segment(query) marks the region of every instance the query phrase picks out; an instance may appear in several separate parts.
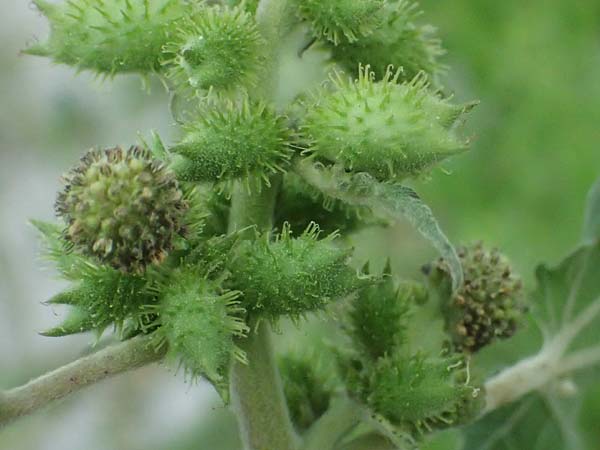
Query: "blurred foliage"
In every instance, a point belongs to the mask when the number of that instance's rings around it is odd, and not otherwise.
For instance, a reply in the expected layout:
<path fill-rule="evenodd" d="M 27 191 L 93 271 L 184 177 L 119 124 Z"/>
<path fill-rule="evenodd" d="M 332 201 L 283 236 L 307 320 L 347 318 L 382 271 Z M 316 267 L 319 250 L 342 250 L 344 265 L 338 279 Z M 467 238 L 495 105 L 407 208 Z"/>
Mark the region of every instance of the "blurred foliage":
<path fill-rule="evenodd" d="M 426 19 L 437 26 L 448 53 L 446 61 L 451 68 L 448 84 L 460 100 L 479 98 L 482 105 L 474 111 L 469 127 L 473 133 L 474 140 L 471 152 L 447 165 L 453 176 L 435 175 L 419 190 L 430 203 L 455 241 L 483 239 L 501 247 L 530 278 L 531 267 L 542 260 L 555 260 L 570 247 L 579 231 L 581 212 L 587 190 L 600 171 L 599 149 L 600 135 L 597 112 L 600 96 L 600 4 L 593 0 L 543 0 L 521 1 L 467 0 L 443 1 L 423 0 Z"/>

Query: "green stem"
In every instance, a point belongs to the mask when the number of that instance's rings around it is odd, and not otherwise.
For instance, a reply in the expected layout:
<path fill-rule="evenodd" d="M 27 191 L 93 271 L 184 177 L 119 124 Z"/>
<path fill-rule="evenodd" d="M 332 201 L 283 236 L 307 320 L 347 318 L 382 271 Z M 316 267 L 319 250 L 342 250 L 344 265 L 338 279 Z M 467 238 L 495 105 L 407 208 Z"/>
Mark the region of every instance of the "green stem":
<path fill-rule="evenodd" d="M 306 436 L 303 450 L 333 450 L 342 438 L 360 422 L 362 413 L 362 409 L 352 401 L 346 398 L 339 398 L 334 400 L 328 411 L 316 422 L 312 426 L 309 430 Z"/>
<path fill-rule="evenodd" d="M 246 339 L 238 340 L 239 347 L 246 352 L 248 359 L 248 364 L 234 363 L 231 374 L 231 401 L 237 415 L 244 448 L 248 450 L 294 450 L 296 446 L 296 438 L 294 434 L 286 404 L 281 382 L 276 365 L 271 342 L 271 334 L 268 322 L 262 321 Z"/>
<path fill-rule="evenodd" d="M 250 193 L 247 188 L 242 182 L 237 182 L 233 188 L 229 220 L 229 232 L 234 232 L 249 227 L 256 227 L 256 231 L 270 231 L 272 227 L 273 214 L 280 181 L 280 176 L 272 177 L 270 186 L 262 186 L 260 192 L 253 189 Z M 253 230 L 248 229 L 247 236 L 252 236 Z"/>
<path fill-rule="evenodd" d="M 90 385 L 109 377 L 162 359 L 166 351 L 166 345 L 158 351 L 148 336 L 134 338 L 119 344 L 113 345 L 77 360 L 35 379 L 24 385 L 5 392 L 0 392 L 0 427 L 1 427 L 20 417 L 30 414 L 54 401 L 61 399 Z"/>

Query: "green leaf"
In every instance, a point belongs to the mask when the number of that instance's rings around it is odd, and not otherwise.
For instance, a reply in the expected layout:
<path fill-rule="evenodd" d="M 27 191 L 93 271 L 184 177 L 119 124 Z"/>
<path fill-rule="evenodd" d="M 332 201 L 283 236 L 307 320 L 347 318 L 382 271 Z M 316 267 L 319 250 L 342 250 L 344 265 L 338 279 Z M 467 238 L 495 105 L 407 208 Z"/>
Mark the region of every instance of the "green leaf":
<path fill-rule="evenodd" d="M 466 441 L 463 449 L 468 450 L 474 449 L 481 450 L 547 450 L 551 449 L 572 450 L 584 450 L 584 446 L 578 432 L 576 421 L 578 405 L 567 404 L 562 400 L 549 395 L 532 394 L 515 403 L 500 409 L 488 415 L 465 430 Z"/>
<path fill-rule="evenodd" d="M 586 213 L 585 213 L 583 233 L 583 243 L 592 243 L 597 242 L 600 238 L 600 177 L 592 187 L 588 195 Z"/>
<path fill-rule="evenodd" d="M 360 173 L 350 174 L 336 167 L 329 169 L 319 164 L 313 164 L 307 160 L 296 165 L 297 172 L 310 184 L 328 196 L 342 201 L 351 205 L 369 208 L 375 215 L 389 222 L 397 222 L 406 218 L 424 238 L 428 239 L 447 262 L 452 279 L 454 291 L 463 283 L 463 276 L 461 263 L 453 246 L 440 227 L 432 211 L 411 188 L 399 184 L 380 182 L 367 173 Z"/>
<path fill-rule="evenodd" d="M 533 294 L 534 308 L 534 314 L 547 338 L 550 339 L 562 330 L 571 326 L 576 317 L 586 318 L 586 320 L 591 320 L 600 313 L 600 245 L 583 245 L 556 266 L 552 267 L 541 265 L 536 269 L 536 278 L 539 286 Z"/>

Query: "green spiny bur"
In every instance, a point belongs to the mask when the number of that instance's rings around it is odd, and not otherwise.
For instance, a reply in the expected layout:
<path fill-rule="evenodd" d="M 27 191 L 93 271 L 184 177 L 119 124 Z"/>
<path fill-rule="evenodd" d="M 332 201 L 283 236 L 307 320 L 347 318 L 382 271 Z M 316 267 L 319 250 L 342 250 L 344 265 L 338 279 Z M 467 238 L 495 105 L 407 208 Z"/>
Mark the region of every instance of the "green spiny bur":
<path fill-rule="evenodd" d="M 94 330 L 100 335 L 108 326 L 113 325 L 116 331 L 121 334 L 127 322 L 137 330 L 143 330 L 152 314 L 149 308 L 156 303 L 156 297 L 151 287 L 152 282 L 146 277 L 125 273 L 106 266 L 97 265 L 90 261 L 82 262 L 83 266 L 79 268 L 80 281 L 73 287 L 52 297 L 47 303 L 52 304 L 72 306 L 73 310 L 61 325 L 43 333 L 48 336 L 59 336 L 87 331 Z"/>
<path fill-rule="evenodd" d="M 79 251 L 113 267 L 126 272 L 143 272 L 147 266 L 161 262 L 172 248 L 177 237 L 184 233 L 184 219 L 188 206 L 173 174 L 163 163 L 153 158 L 147 150 L 137 147 L 125 150 L 118 147 L 105 150 L 90 150 L 82 158 L 79 164 L 63 177 L 65 188 L 59 193 L 56 203 L 56 212 L 66 221 L 65 238 Z"/>
<path fill-rule="evenodd" d="M 175 359 L 180 360 L 187 374 L 192 377 L 204 376 L 215 384 L 226 401 L 227 393 L 226 388 L 229 366 L 233 358 L 245 361 L 245 356 L 234 344 L 234 337 L 243 337 L 248 329 L 240 316 L 244 313 L 238 302 L 239 292 L 222 289 L 220 282 L 202 277 L 195 268 L 183 268 L 174 272 L 162 290 L 162 299 L 158 311 L 160 327 L 159 332 L 168 345 L 170 355 Z"/>
<path fill-rule="evenodd" d="M 218 91 L 237 91 L 241 88 L 251 88 L 256 84 L 264 59 L 262 52 L 265 47 L 265 41 L 258 32 L 254 18 L 240 7 L 231 8 L 220 5 L 209 6 L 203 5 L 184 20 L 179 22 L 173 40 L 164 47 L 165 55 L 162 63 L 168 67 L 167 75 L 179 89 L 202 92 L 212 88 Z"/>
<path fill-rule="evenodd" d="M 258 238 L 243 244 L 239 254 L 230 267 L 232 274 L 230 281 L 233 287 L 243 292 L 243 304 L 250 313 L 263 315 L 274 320 L 285 314 L 296 319 L 311 311 L 322 309 L 331 301 L 348 295 L 368 281 L 358 278 L 356 271 L 350 268 L 347 263 L 351 250 L 338 247 L 334 244 L 335 234 L 319 240 L 319 227 L 313 223 L 298 238 L 292 238 L 289 225 L 285 225 L 281 233 L 274 242 L 268 242 L 267 236 Z"/>
<path fill-rule="evenodd" d="M 35 4 L 50 22 L 50 35 L 46 43 L 34 45 L 24 52 L 31 54 L 50 57 L 56 62 L 73 66 L 80 70 L 89 70 L 107 76 L 112 76 L 118 73 L 137 72 L 144 74 L 161 71 L 160 60 L 163 46 L 170 40 L 177 21 L 189 10 L 190 6 L 182 0 L 73 0 L 55 4 L 50 3 L 45 0 L 34 0 Z"/>
<path fill-rule="evenodd" d="M 121 336 L 125 326 L 142 332 L 151 319 L 152 313 L 147 309 L 157 302 L 153 286 L 157 274 L 153 271 L 146 272 L 144 276 L 126 273 L 96 262 L 73 250 L 73 244 L 66 240 L 63 230 L 59 225 L 35 221 L 32 224 L 40 231 L 45 245 L 45 257 L 54 263 L 62 278 L 74 283 L 71 287 L 51 298 L 46 304 L 67 305 L 71 308 L 62 324 L 41 334 L 49 336 L 61 336 L 93 330 L 99 335 L 108 327 L 112 325 Z"/>
<path fill-rule="evenodd" d="M 332 394 L 327 385 L 327 377 L 319 371 L 319 367 L 315 365 L 315 359 L 296 354 L 288 353 L 279 359 L 279 368 L 283 383 L 285 396 L 292 420 L 297 429 L 301 431 L 307 430 L 320 416 L 328 410 Z"/>
<path fill-rule="evenodd" d="M 458 254 L 463 267 L 464 284 L 452 295 L 446 285 L 447 267 L 445 260 L 441 259 L 436 262 L 430 274 L 432 280 L 438 287 L 442 300 L 441 308 L 446 322 L 446 328 L 457 350 L 473 353 L 499 339 L 507 339 L 514 335 L 523 319 L 526 308 L 522 293 L 522 281 L 513 271 L 506 257 L 496 249 L 488 250 L 480 243 L 458 249 Z"/>
<path fill-rule="evenodd" d="M 435 29 L 428 25 L 421 25 L 417 23 L 420 12 L 416 3 L 404 0 L 392 0 L 386 4 L 386 15 L 382 25 L 370 34 L 354 42 L 344 42 L 336 46 L 330 45 L 333 59 L 337 62 L 349 73 L 353 73 L 359 64 L 370 65 L 378 78 L 383 78 L 390 65 L 402 69 L 399 80 L 410 81 L 421 72 L 426 73 L 431 80 L 435 81 L 444 69 L 443 65 L 438 62 L 439 57 L 444 54 L 440 41 L 435 36 Z"/>
<path fill-rule="evenodd" d="M 397 287 L 389 275 L 380 283 L 365 288 L 352 300 L 349 315 L 351 326 L 349 331 L 355 345 L 362 353 L 370 358 L 375 359 L 391 354 L 405 343 L 406 322 L 409 318 L 411 306 L 415 302 L 416 290 L 409 284 L 403 284 Z"/>
<path fill-rule="evenodd" d="M 334 163 L 341 163 L 347 170 L 368 172 L 379 180 L 400 179 L 419 176 L 443 160 L 466 150 L 468 144 L 455 133 L 462 116 L 472 105 L 452 105 L 449 101 L 430 91 L 425 78 L 420 75 L 410 82 L 398 83 L 399 72 L 393 73 L 390 69 L 381 81 L 374 81 L 374 75 L 368 66 L 360 69 L 358 79 L 354 81 L 343 78 L 340 74 L 333 78 L 333 91 L 323 92 L 305 118 L 304 131 L 312 143 L 311 150 L 318 157 Z"/>
<path fill-rule="evenodd" d="M 289 146 L 290 134 L 283 117 L 279 116 L 267 106 L 246 100 L 239 102 L 223 101 L 207 105 L 194 118 L 183 125 L 184 135 L 180 142 L 169 150 L 182 157 L 174 162 L 173 167 L 180 179 L 193 182 L 216 181 L 258 175 L 266 179 L 268 175 L 285 171 L 293 152 Z"/>
<path fill-rule="evenodd" d="M 416 436 L 438 429 L 459 424 L 481 406 L 481 396 L 479 390 L 471 385 L 464 361 L 456 358 L 426 356 L 418 353 L 409 357 L 398 353 L 397 354 L 380 358 L 370 370 L 368 381 L 368 394 L 364 401 L 378 414 L 382 415 L 394 425 Z"/>
<path fill-rule="evenodd" d="M 297 0 L 299 17 L 308 22 L 315 37 L 325 39 L 337 45 L 342 42 L 354 42 L 372 33 L 383 22 L 385 15 L 385 0 L 331 0 L 327 1 L 317 0 Z"/>

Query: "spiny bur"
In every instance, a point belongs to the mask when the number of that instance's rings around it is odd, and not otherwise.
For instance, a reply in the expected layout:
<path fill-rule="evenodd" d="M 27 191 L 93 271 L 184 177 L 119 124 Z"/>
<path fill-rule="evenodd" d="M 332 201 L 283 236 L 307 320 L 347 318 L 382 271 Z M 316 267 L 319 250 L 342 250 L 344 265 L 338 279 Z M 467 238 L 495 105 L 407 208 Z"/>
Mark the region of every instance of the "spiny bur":
<path fill-rule="evenodd" d="M 244 243 L 230 268 L 232 273 L 230 281 L 233 288 L 243 292 L 243 304 L 251 314 L 258 314 L 274 320 L 285 314 L 295 320 L 309 312 L 323 309 L 329 302 L 351 294 L 368 280 L 358 278 L 356 271 L 347 265 L 351 250 L 334 245 L 335 233 L 319 240 L 319 226 L 313 223 L 299 236 L 293 239 L 290 227 L 286 223 L 274 242 L 268 242 L 268 235 Z"/>
<path fill-rule="evenodd" d="M 126 325 L 137 331 L 143 331 L 151 320 L 152 312 L 148 309 L 156 303 L 156 297 L 151 287 L 152 283 L 151 279 L 134 274 L 123 273 L 110 267 L 95 264 L 87 260 L 86 266 L 81 268 L 81 280 L 72 287 L 52 297 L 47 303 L 51 305 L 67 305 L 71 307 L 72 311 L 61 325 L 42 333 L 47 336 L 61 336 L 93 330 L 99 335 L 112 324 L 118 334 L 122 335 Z"/>
<path fill-rule="evenodd" d="M 204 376 L 216 385 L 224 399 L 228 399 L 226 386 L 228 379 L 229 365 L 234 358 L 245 362 L 245 354 L 234 344 L 234 337 L 244 337 L 249 330 L 241 317 L 244 312 L 239 303 L 240 292 L 222 289 L 220 281 L 206 279 L 192 267 L 184 267 L 174 272 L 162 289 L 161 303 L 157 309 L 160 326 L 159 332 L 168 346 L 170 357 L 180 360 L 187 374 L 192 377 Z"/>
<path fill-rule="evenodd" d="M 119 337 L 124 338 L 126 333 L 150 332 L 153 315 L 149 308 L 157 303 L 157 296 L 154 288 L 158 273 L 152 270 L 147 271 L 142 275 L 124 272 L 103 264 L 99 264 L 85 255 L 74 251 L 73 244 L 66 239 L 63 227 L 57 224 L 38 221 L 31 221 L 40 233 L 44 244 L 43 257 L 55 263 L 61 278 L 70 282 L 72 285 L 46 302 L 50 305 L 67 305 L 70 311 L 60 325 L 41 333 L 46 336 L 62 336 L 90 331 L 94 331 L 99 338 L 108 327 L 113 326 Z"/>
<path fill-rule="evenodd" d="M 258 30 L 253 16 L 241 7 L 230 7 L 219 5 L 208 6 L 203 4 L 194 14 L 179 22 L 172 41 L 165 45 L 163 63 L 167 68 L 167 77 L 173 81 L 176 87 L 200 93 L 212 88 L 218 91 L 238 91 L 242 88 L 250 88 L 255 85 L 264 62 L 263 50 L 267 45 Z"/>
<path fill-rule="evenodd" d="M 473 353 L 499 339 L 508 339 L 516 332 L 526 310 L 522 293 L 522 283 L 519 277 L 515 275 L 507 259 L 497 249 L 489 250 L 480 243 L 458 249 L 458 254 L 462 264 L 465 280 L 460 289 L 451 295 L 442 282 L 439 286 L 442 293 L 442 311 L 445 318 L 446 328 L 457 350 Z M 430 275 L 434 279 L 447 276 L 446 262 L 442 259 L 436 262 Z"/>
<path fill-rule="evenodd" d="M 389 275 L 381 282 L 365 288 L 351 301 L 349 315 L 350 328 L 349 333 L 356 347 L 363 354 L 375 360 L 388 354 L 392 354 L 406 342 L 406 326 L 410 316 L 411 307 L 418 302 L 417 296 L 421 295 L 421 290 L 413 287 L 408 283 L 404 283 L 397 286 Z"/>
<path fill-rule="evenodd" d="M 479 389 L 470 384 L 466 363 L 460 359 L 441 356 L 433 357 L 418 353 L 409 356 L 397 353 L 379 359 L 371 370 L 368 377 L 365 403 L 376 413 L 382 416 L 396 427 L 418 437 L 433 430 L 459 425 L 480 409 L 482 396 Z"/>
<path fill-rule="evenodd" d="M 347 170 L 367 172 L 379 180 L 401 180 L 405 178 L 419 176 L 440 162 L 467 149 L 467 142 L 456 134 L 456 128 L 462 117 L 473 105 L 453 105 L 449 101 L 430 91 L 425 76 L 418 76 L 411 81 L 399 84 L 400 71 L 388 70 L 382 80 L 375 81 L 373 72 L 368 66 L 360 68 L 358 80 L 348 79 L 339 74 L 333 77 L 333 90 L 321 93 L 308 112 L 304 124 L 304 132 L 312 144 L 310 149 L 316 156 L 329 162 L 341 164 Z"/>
<path fill-rule="evenodd" d="M 346 71 L 352 73 L 360 63 L 370 65 L 378 78 L 383 78 L 390 64 L 401 69 L 400 76 L 400 81 L 410 81 L 422 71 L 434 82 L 444 70 L 444 66 L 439 62 L 439 57 L 444 54 L 440 41 L 435 35 L 435 30 L 432 26 L 417 24 L 421 12 L 415 2 L 403 0 L 392 0 L 386 3 L 385 12 L 385 19 L 381 25 L 368 35 L 354 42 L 343 42 L 338 45 L 330 45 L 333 60 L 340 64 Z"/>
<path fill-rule="evenodd" d="M 385 0 L 331 0 L 327 1 L 317 0 L 296 0 L 298 7 L 298 14 L 300 18 L 308 22 L 314 36 L 320 39 L 326 39 L 336 45 L 342 42 L 354 42 L 370 34 L 383 22 L 385 14 Z"/>
<path fill-rule="evenodd" d="M 107 76 L 112 76 L 118 73 L 138 72 L 144 74 L 160 71 L 162 48 L 171 38 L 177 22 L 191 7 L 183 0 L 71 0 L 55 4 L 42 0 L 32 0 L 50 22 L 50 34 L 47 43 L 32 45 L 24 53 L 50 57 L 56 62 L 73 66 L 80 70 L 89 70 Z"/>
<path fill-rule="evenodd" d="M 76 166 L 63 177 L 65 188 L 59 193 L 56 203 L 56 213 L 66 221 L 65 238 L 79 251 L 124 272 L 143 272 L 147 266 L 161 262 L 173 247 L 176 237 L 183 234 L 184 217 L 188 208 L 174 175 L 163 163 L 153 158 L 149 152 L 139 147 L 132 147 L 127 150 L 118 147 L 104 150 L 94 149 L 87 152 Z"/>
<path fill-rule="evenodd" d="M 293 153 L 290 147 L 290 132 L 283 117 L 279 116 L 269 107 L 262 103 L 255 103 L 247 99 L 239 102 L 222 101 L 208 104 L 196 115 L 183 125 L 184 137 L 170 151 L 182 157 L 174 162 L 173 167 L 181 180 L 197 182 L 217 181 L 257 175 L 266 179 L 271 174 L 285 172 Z"/>

